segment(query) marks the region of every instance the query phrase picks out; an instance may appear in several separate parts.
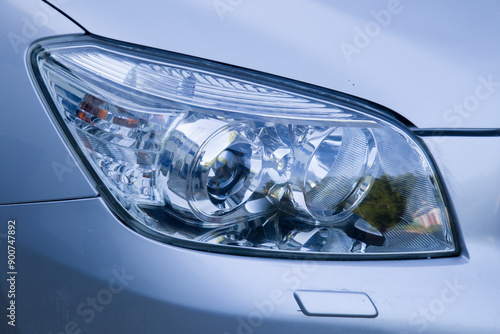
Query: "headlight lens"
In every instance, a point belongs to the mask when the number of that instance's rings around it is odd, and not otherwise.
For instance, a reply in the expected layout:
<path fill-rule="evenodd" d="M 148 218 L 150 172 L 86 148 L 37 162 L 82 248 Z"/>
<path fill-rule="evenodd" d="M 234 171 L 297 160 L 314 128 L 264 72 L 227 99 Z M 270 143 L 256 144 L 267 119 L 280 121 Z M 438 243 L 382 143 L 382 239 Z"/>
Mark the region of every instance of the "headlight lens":
<path fill-rule="evenodd" d="M 104 185 L 103 194 L 110 204 L 127 223 L 157 239 L 193 248 L 253 255 L 379 258 L 414 257 L 452 255 L 458 251 L 450 215 L 435 170 L 422 145 L 403 125 L 361 100 L 272 77 L 188 57 L 126 45 L 87 36 L 44 41 L 32 47 L 30 59 L 35 77 L 43 96 L 94 176 Z"/>

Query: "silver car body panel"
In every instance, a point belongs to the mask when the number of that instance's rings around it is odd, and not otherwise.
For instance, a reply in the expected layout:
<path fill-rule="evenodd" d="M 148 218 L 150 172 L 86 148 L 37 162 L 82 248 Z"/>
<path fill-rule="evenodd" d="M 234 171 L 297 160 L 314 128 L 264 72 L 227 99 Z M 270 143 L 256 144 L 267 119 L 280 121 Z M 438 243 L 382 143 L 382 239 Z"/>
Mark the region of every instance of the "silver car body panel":
<path fill-rule="evenodd" d="M 1 163 L 0 206 L 0 245 L 6 249 L 6 222 L 16 220 L 17 292 L 17 333 L 295 333 L 457 333 L 486 333 L 500 331 L 499 239 L 500 231 L 500 137 L 427 137 L 423 139 L 434 158 L 448 190 L 460 230 L 463 255 L 451 258 L 389 261 L 303 261 L 213 254 L 179 248 L 153 241 L 129 229 L 113 215 L 77 163 L 49 117 L 30 82 L 25 63 L 26 49 L 37 39 L 56 35 L 84 33 L 78 26 L 40 1 L 7 2 L 2 5 L 0 27 L 24 38 L 14 45 L 8 37 L 0 40 L 2 78 L 0 140 Z M 352 43 L 355 26 L 362 27 L 372 19 L 371 10 L 388 9 L 388 2 L 372 1 L 365 3 L 295 2 L 235 1 L 222 15 L 213 8 L 218 1 L 136 2 L 106 3 L 93 1 L 88 2 L 64 1 L 55 4 L 93 34 L 228 63 L 331 88 L 377 102 L 400 113 L 421 128 L 454 127 L 441 117 L 444 111 L 474 94 L 481 79 L 500 78 L 498 43 L 488 43 L 471 35 L 486 31 L 497 37 L 500 27 L 492 9 L 497 5 L 443 2 L 439 4 L 400 2 L 404 9 L 348 64 L 338 44 L 343 41 Z M 303 314 L 292 294 L 297 290 L 362 292 L 369 296 L 379 314 L 374 318 L 316 317 Z M 456 126 L 471 128 L 500 128 L 498 109 L 500 93 L 495 91 Z M 8 282 L 3 278 L 1 308 L 6 309 Z M 53 162 L 62 163 L 62 182 Z M 6 261 L 2 260 L 2 273 L 7 273 Z M 27 33 L 30 22 L 37 32 Z"/>
<path fill-rule="evenodd" d="M 48 5 L 40 1 L 4 1 L 0 14 L 0 29 L 5 33 L 0 41 L 0 56 L 1 90 L 0 109 L 2 113 L 2 120 L 0 124 L 0 151 L 2 156 L 0 166 L 0 204 L 55 200 L 96 196 L 97 193 L 76 162 L 41 102 L 28 75 L 25 56 L 28 48 L 36 39 L 62 34 L 83 34 L 81 29 Z"/>

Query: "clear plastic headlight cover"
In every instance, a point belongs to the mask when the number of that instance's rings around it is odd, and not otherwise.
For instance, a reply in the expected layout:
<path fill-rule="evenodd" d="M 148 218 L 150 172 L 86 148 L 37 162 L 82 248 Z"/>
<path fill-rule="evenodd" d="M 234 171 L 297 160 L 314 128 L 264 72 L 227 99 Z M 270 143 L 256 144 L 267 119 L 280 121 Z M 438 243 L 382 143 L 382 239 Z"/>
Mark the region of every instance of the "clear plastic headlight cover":
<path fill-rule="evenodd" d="M 270 256 L 332 258 L 384 258 L 444 256 L 458 254 L 458 244 L 445 196 L 435 169 L 422 144 L 404 125 L 367 102 L 341 94 L 262 74 L 188 57 L 87 36 L 45 40 L 32 47 L 29 60 L 42 95 L 69 139 L 100 186 L 102 195 L 125 223 L 155 239 L 192 248 L 231 253 Z"/>

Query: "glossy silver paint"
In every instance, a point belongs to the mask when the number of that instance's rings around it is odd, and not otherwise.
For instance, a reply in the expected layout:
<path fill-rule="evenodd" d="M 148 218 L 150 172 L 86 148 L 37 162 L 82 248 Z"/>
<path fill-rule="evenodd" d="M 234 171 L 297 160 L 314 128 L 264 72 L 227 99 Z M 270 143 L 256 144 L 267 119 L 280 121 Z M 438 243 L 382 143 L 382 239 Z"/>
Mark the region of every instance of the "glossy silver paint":
<path fill-rule="evenodd" d="M 7 37 L 0 40 L 1 65 L 0 203 L 13 203 L 0 205 L 0 247 L 6 249 L 6 221 L 16 219 L 16 244 L 18 263 L 16 328 L 8 327 L 2 319 L 1 333 L 292 333 L 492 333 L 500 331 L 500 291 L 498 259 L 500 254 L 500 137 L 423 137 L 437 164 L 447 188 L 461 232 L 463 254 L 458 257 L 427 260 L 371 261 L 298 261 L 222 255 L 184 249 L 152 241 L 126 227 L 112 214 L 80 168 L 72 166 L 60 182 L 53 162 L 75 166 L 68 149 L 30 84 L 24 57 L 29 44 L 42 37 L 84 32 L 69 20 L 56 12 L 35 32 L 24 38 L 22 25 L 49 9 L 43 2 L 31 0 L 20 3 L 11 0 L 2 4 L 0 24 L 3 36 L 12 31 L 25 39 L 16 51 Z M 442 118 L 444 111 L 474 94 L 480 76 L 499 78 L 499 43 L 488 43 L 486 35 L 496 36 L 500 28 L 492 10 L 496 5 L 465 3 L 458 7 L 448 2 L 400 2 L 404 9 L 349 65 L 337 44 L 352 41 L 355 26 L 362 27 L 371 20 L 370 11 L 387 8 L 388 2 L 351 3 L 242 1 L 220 19 L 212 1 L 145 2 L 91 3 L 66 0 L 58 5 L 92 33 L 268 72 L 343 91 L 390 107 L 421 127 L 452 127 Z M 374 318 L 318 317 L 303 315 L 293 295 L 298 290 L 364 292 L 370 297 L 379 314 Z M 462 127 L 500 128 L 500 92 L 495 91 L 466 117 L 462 115 Z M 1 279 L 1 310 L 5 310 L 7 282 Z M 7 271 L 4 254 L 0 266 L 3 276 Z"/>
<path fill-rule="evenodd" d="M 0 13 L 0 28 L 2 35 L 0 42 L 0 57 L 1 89 L 0 108 L 1 112 L 0 133 L 0 150 L 1 154 L 0 173 L 0 204 L 55 200 L 96 196 L 97 194 L 72 156 L 40 101 L 27 74 L 25 56 L 27 49 L 35 39 L 62 34 L 82 33 L 83 31 L 46 4 L 40 1 L 8 1 L 2 3 Z"/>

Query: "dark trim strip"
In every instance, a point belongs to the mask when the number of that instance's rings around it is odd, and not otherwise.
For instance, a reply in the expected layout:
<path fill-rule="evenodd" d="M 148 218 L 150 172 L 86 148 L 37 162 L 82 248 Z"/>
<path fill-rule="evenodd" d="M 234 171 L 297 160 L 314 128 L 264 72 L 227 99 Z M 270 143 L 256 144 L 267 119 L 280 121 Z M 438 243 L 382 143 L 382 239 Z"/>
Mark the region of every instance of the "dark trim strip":
<path fill-rule="evenodd" d="M 85 34 L 89 34 L 89 31 L 85 28 L 79 23 L 75 20 L 65 13 L 60 9 L 51 3 L 47 0 L 42 0 L 42 1 L 64 16 L 68 19 L 75 24 L 85 32 Z"/>
<path fill-rule="evenodd" d="M 500 136 L 500 129 L 492 128 L 479 129 L 469 128 L 459 128 L 455 129 L 449 128 L 431 128 L 427 129 L 409 128 L 415 135 L 424 137 L 431 136 L 437 137 L 446 136 L 476 137 L 493 137 Z"/>
<path fill-rule="evenodd" d="M 55 203 L 59 202 L 76 201 L 94 199 L 101 197 L 98 194 L 97 196 L 89 197 L 80 197 L 63 199 L 47 200 L 29 201 L 25 201 L 6 203 L 2 203 L 0 204 L 0 208 L 4 206 L 28 205 L 36 204 Z"/>

